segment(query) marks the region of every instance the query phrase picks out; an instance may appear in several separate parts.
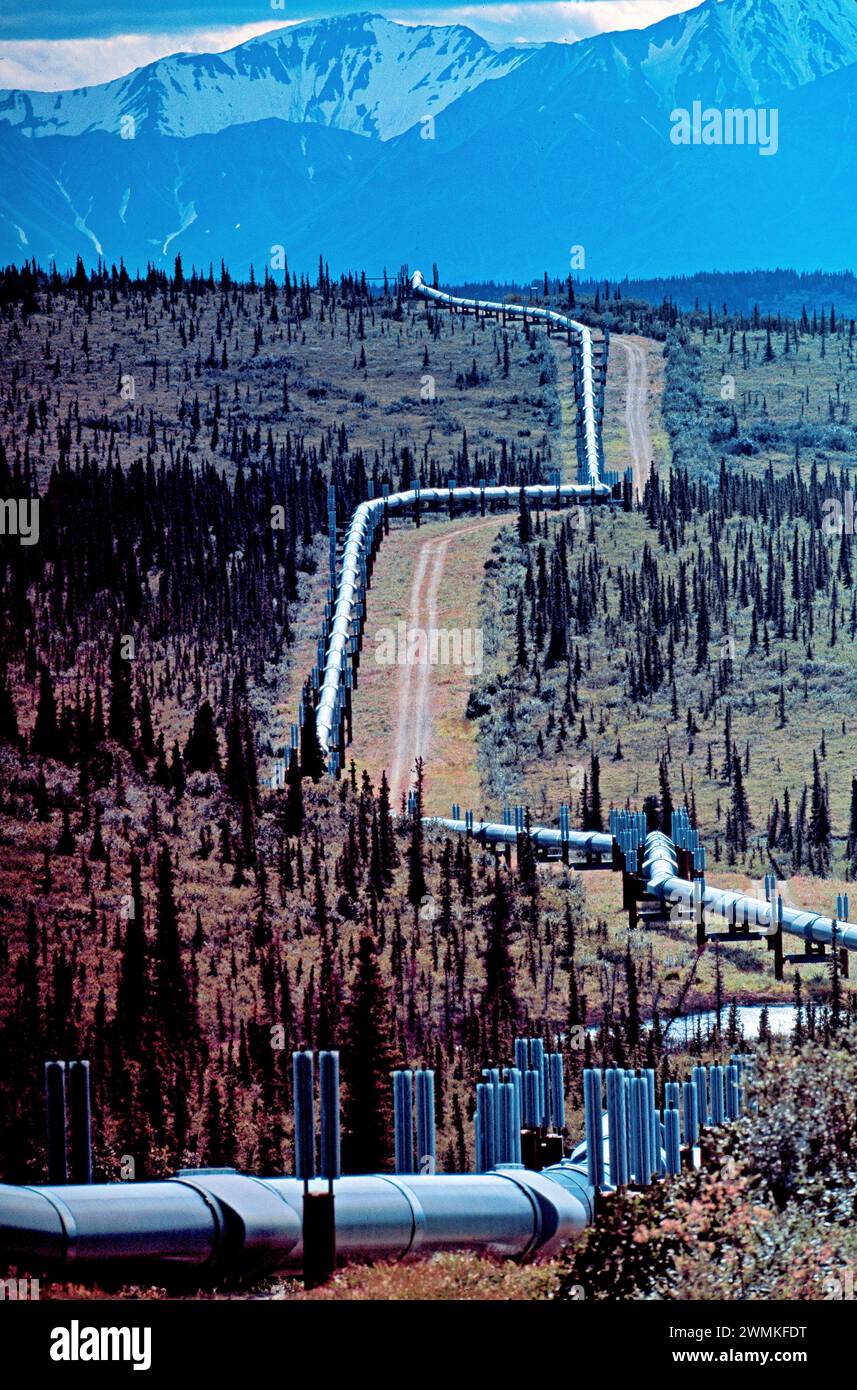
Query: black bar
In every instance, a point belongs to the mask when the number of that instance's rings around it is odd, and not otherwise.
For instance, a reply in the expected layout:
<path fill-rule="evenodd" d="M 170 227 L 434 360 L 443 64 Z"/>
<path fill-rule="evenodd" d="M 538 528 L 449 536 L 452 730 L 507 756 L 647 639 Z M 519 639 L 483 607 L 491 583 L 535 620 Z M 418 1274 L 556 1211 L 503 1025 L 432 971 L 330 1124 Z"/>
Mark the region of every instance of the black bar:
<path fill-rule="evenodd" d="M 316 1288 L 326 1283 L 334 1273 L 336 1261 L 336 1249 L 334 1199 L 333 1191 L 323 1193 L 304 1193 L 303 1202 L 303 1280 L 305 1289 Z"/>

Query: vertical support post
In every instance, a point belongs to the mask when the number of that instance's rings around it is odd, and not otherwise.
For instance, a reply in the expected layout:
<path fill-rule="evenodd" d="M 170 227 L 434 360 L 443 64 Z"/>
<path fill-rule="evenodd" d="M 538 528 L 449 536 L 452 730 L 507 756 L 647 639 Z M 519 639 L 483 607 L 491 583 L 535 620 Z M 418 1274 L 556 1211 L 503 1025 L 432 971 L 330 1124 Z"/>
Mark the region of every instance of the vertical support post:
<path fill-rule="evenodd" d="M 47 1179 L 49 1184 L 65 1184 L 68 1180 L 66 1141 L 66 1118 L 65 1063 L 61 1061 L 49 1061 L 45 1063 L 44 1074 L 47 1137 Z"/>
<path fill-rule="evenodd" d="M 321 1051 L 319 1056 L 320 1126 L 320 1174 L 331 1182 L 341 1175 L 340 1134 L 340 1072 L 338 1051 Z"/>
<path fill-rule="evenodd" d="M 537 1098 L 535 1112 L 532 1117 L 532 1122 L 538 1127 L 545 1127 L 547 1123 L 546 1115 L 545 1072 L 545 1052 L 543 1039 L 530 1039 L 530 1048 L 531 1066 L 537 1077 Z"/>
<path fill-rule="evenodd" d="M 662 1148 L 659 1123 L 655 1100 L 655 1074 L 654 1069 L 648 1068 L 643 1074 L 646 1084 L 648 1107 L 649 1151 L 649 1168 L 651 1176 L 661 1176 L 663 1171 Z"/>
<path fill-rule="evenodd" d="M 562 1053 L 555 1052 L 550 1054 L 551 1108 L 552 1128 L 558 1132 L 564 1128 L 565 1120 L 564 1075 Z"/>
<path fill-rule="evenodd" d="M 783 903 L 782 896 L 777 894 L 777 929 L 771 940 L 772 948 L 774 952 L 774 963 L 775 977 L 778 981 L 782 981 L 784 977 L 783 946 Z"/>
<path fill-rule="evenodd" d="M 696 925 L 696 942 L 698 948 L 705 946 L 707 934 L 706 917 L 704 903 L 704 895 L 705 887 L 703 879 L 693 879 L 693 892 L 694 914 Z"/>
<path fill-rule="evenodd" d="M 524 1102 L 523 1117 L 524 1127 L 528 1129 L 536 1129 L 539 1125 L 540 1103 L 540 1073 L 533 1068 L 528 1068 L 523 1075 L 524 1091 Z"/>
<path fill-rule="evenodd" d="M 434 1173 L 436 1169 L 435 1104 L 434 1079 L 434 1071 L 427 1069 L 417 1071 L 415 1075 L 416 1085 L 417 1168 L 419 1173 Z"/>
<path fill-rule="evenodd" d="M 681 1171 L 680 1124 L 680 1117 L 677 1109 L 667 1109 L 664 1113 L 665 1145 L 666 1153 L 666 1170 L 672 1176 L 678 1176 Z"/>
<path fill-rule="evenodd" d="M 510 1122 L 512 1126 L 512 1143 L 510 1151 L 512 1157 L 507 1161 L 521 1163 L 521 1136 L 523 1109 L 523 1099 L 522 1092 L 523 1084 L 521 1071 L 517 1066 L 503 1069 L 504 1082 L 512 1086 L 512 1094 L 513 1112 Z"/>
<path fill-rule="evenodd" d="M 645 1077 L 631 1076 L 629 1088 L 630 1110 L 630 1122 L 632 1146 L 632 1164 L 634 1180 L 638 1186 L 646 1186 L 650 1184 L 651 1173 L 649 1155 L 649 1143 L 650 1129 L 648 1111 L 648 1087 Z"/>
<path fill-rule="evenodd" d="M 614 1066 L 606 1071 L 607 1112 L 608 1116 L 608 1148 L 610 1171 L 610 1182 L 613 1187 L 625 1187 L 629 1181 L 627 1135 L 627 1123 L 625 1099 L 625 1074 Z"/>
<path fill-rule="evenodd" d="M 500 1138 L 495 1162 L 507 1164 L 519 1162 L 520 1144 L 520 1133 L 516 1126 L 517 1114 L 514 1084 L 507 1081 L 495 1088 L 498 1111 L 498 1130 Z"/>
<path fill-rule="evenodd" d="M 599 1190 L 605 1186 L 602 1105 L 602 1083 L 600 1069 L 584 1069 L 584 1101 L 588 1180 L 592 1186 Z"/>
<path fill-rule="evenodd" d="M 91 1103 L 90 1098 L 90 1065 L 88 1061 L 81 1060 L 68 1063 L 70 1127 L 69 1137 L 70 1163 L 70 1179 L 72 1183 L 87 1184 L 92 1183 Z"/>
<path fill-rule="evenodd" d="M 637 1121 L 638 1090 L 636 1086 L 636 1073 L 629 1069 L 626 1073 L 626 1100 L 627 1134 L 629 1165 L 629 1180 L 637 1184 L 640 1183 L 639 1127 Z"/>
<path fill-rule="evenodd" d="M 293 1054 L 294 1126 L 295 1176 L 304 1181 L 305 1185 L 315 1176 L 314 1070 L 314 1060 L 312 1051 L 298 1051 Z"/>
<path fill-rule="evenodd" d="M 725 1101 L 726 1119 L 733 1120 L 739 1118 L 741 1105 L 740 1094 L 740 1070 L 734 1063 L 730 1063 L 725 1069 Z"/>
<path fill-rule="evenodd" d="M 332 1191 L 310 1193 L 305 1189 L 303 1200 L 303 1282 L 306 1289 L 318 1287 L 328 1282 L 335 1269 L 336 1255 L 334 1196 Z"/>
<path fill-rule="evenodd" d="M 495 1133 L 494 1086 L 489 1083 L 478 1083 L 477 1088 L 477 1103 L 475 1121 L 476 1172 L 487 1172 L 493 1169 L 496 1161 L 495 1150 Z"/>
<path fill-rule="evenodd" d="M 707 1074 L 704 1066 L 694 1066 L 692 1074 L 697 1093 L 697 1106 L 698 1126 L 705 1127 L 708 1123 L 708 1107 Z"/>
<path fill-rule="evenodd" d="M 339 1053 L 322 1051 L 319 1055 L 320 1131 L 320 1175 L 328 1179 L 328 1191 L 310 1193 L 306 1176 L 303 1203 L 303 1278 L 305 1288 L 310 1289 L 325 1284 L 335 1271 L 336 1259 L 335 1203 L 333 1182 L 340 1174 Z M 309 1059 L 309 1069 L 304 1062 L 300 1063 L 301 1123 L 305 1131 L 307 1110 L 310 1116 L 314 1159 L 314 1146 L 312 1053 L 299 1054 Z M 305 1155 L 300 1160 L 305 1167 Z M 295 1092 L 297 1101 L 298 1087 L 296 1083 Z M 310 1084 L 307 1098 L 307 1080 Z M 296 1110 L 296 1136 L 298 1131 Z"/>
<path fill-rule="evenodd" d="M 399 1174 L 414 1174 L 413 1125 L 413 1073 L 408 1069 L 395 1071 L 393 1075 L 394 1103 L 395 1171 Z"/>
<path fill-rule="evenodd" d="M 684 1133 L 685 1144 L 692 1148 L 697 1143 L 699 1131 L 699 1118 L 698 1093 L 694 1081 L 686 1081 L 682 1083 L 683 1103 Z"/>
<path fill-rule="evenodd" d="M 327 1282 L 335 1270 L 336 1257 L 335 1201 L 333 1181 L 340 1176 L 339 1052 L 323 1051 L 319 1053 L 320 1153 L 319 1171 L 328 1181 L 328 1192 L 309 1193 L 306 1189 L 303 1200 L 304 1282 L 305 1288 L 315 1288 Z"/>
<path fill-rule="evenodd" d="M 316 1172 L 314 1090 L 314 1059 L 312 1051 L 293 1052 L 295 1174 L 304 1184 L 302 1211 L 303 1235 L 303 1281 L 306 1288 L 313 1288 L 325 1282 L 330 1277 L 335 1263 L 335 1232 L 332 1190 L 325 1193 L 310 1193 L 309 1184 Z M 326 1138 L 330 1139 L 329 1118 Z"/>
<path fill-rule="evenodd" d="M 723 1078 L 723 1067 L 719 1065 L 711 1065 L 709 1069 L 710 1080 L 711 1120 L 714 1125 L 723 1124 L 725 1116 Z"/>

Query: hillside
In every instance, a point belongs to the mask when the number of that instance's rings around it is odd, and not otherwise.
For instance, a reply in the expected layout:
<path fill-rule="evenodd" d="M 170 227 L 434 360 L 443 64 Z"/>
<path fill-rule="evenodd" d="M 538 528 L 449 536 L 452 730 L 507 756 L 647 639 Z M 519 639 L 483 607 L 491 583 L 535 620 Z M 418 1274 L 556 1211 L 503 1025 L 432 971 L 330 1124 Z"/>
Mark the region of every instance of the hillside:
<path fill-rule="evenodd" d="M 586 875 L 523 850 L 511 866 L 469 842 L 422 830 L 431 761 L 413 814 L 397 815 L 381 766 L 321 779 L 310 719 L 286 789 L 272 793 L 267 781 L 311 668 L 325 591 L 326 485 L 335 481 L 340 529 L 367 486 L 487 476 L 518 486 L 562 463 L 569 385 L 565 345 L 528 329 L 457 319 L 410 299 L 396 280 L 372 292 L 361 275 L 242 282 L 186 275 L 179 261 L 172 277 L 16 272 L 0 280 L 5 354 L 0 372 L 3 495 L 40 496 L 38 544 L 2 538 L 0 668 L 0 903 L 0 1035 L 10 1062 L 0 1082 L 0 1175 L 18 1183 L 43 1176 L 39 1067 L 46 1056 L 87 1056 L 93 1064 L 96 1179 L 160 1176 L 188 1163 L 288 1172 L 292 1163 L 290 1050 L 300 1046 L 342 1049 L 346 1170 L 384 1170 L 391 1161 L 390 1071 L 401 1062 L 436 1069 L 439 1166 L 452 1171 L 471 1167 L 474 1090 L 484 1064 L 505 1059 L 518 1033 L 540 1033 L 565 1052 L 569 1133 L 580 1132 L 580 1071 L 592 1061 L 652 1066 L 664 1081 L 743 1042 L 736 1001 L 798 999 L 809 1035 L 832 1045 L 857 996 L 842 980 L 843 1019 L 824 963 L 778 987 L 755 945 L 697 953 L 684 923 L 629 934 L 614 875 Z M 618 506 L 580 531 L 567 515 L 512 513 L 483 571 L 487 672 L 473 690 L 469 752 L 486 806 L 526 799 L 537 819 L 571 799 L 574 821 L 595 824 L 611 804 L 642 804 L 655 822 L 686 794 L 722 882 L 758 877 L 773 861 L 793 892 L 820 905 L 852 874 L 847 714 L 829 720 L 804 683 L 819 648 L 843 709 L 851 693 L 849 548 L 799 522 L 845 484 L 803 458 L 766 460 L 735 447 L 711 486 L 709 450 L 721 448 L 701 382 L 733 344 L 748 410 L 766 370 L 767 333 L 787 336 L 800 390 L 837 392 L 843 462 L 854 447 L 845 407 L 853 337 L 848 321 L 723 321 L 615 298 L 577 306 L 595 322 L 625 317 L 636 333 L 666 333 L 663 421 L 652 420 L 662 467 L 637 512 Z M 513 1277 L 465 1262 L 416 1274 L 410 1287 L 438 1298 L 475 1282 L 499 1296 L 543 1297 L 564 1287 L 564 1267 Z M 383 544 L 373 575 L 373 594 L 393 593 L 396 558 L 399 524 Z M 669 1036 L 676 1015 L 716 1005 L 722 1013 L 682 1042 Z M 783 396 L 776 398 L 784 446 L 809 425 Z M 724 656 L 717 642 L 738 594 L 737 651 Z M 786 717 L 765 766 L 756 746 L 780 709 Z M 383 1273 L 345 1275 L 342 1294 L 385 1285 Z M 783 540 L 764 547 L 766 518 L 776 514 Z M 822 458 L 833 442 L 822 432 L 803 443 Z M 791 843 L 785 843 L 785 790 L 792 796 Z M 354 692 L 358 719 L 371 680 Z M 482 707 L 494 682 L 496 719 Z M 784 538 L 798 535 L 796 568 Z M 739 441 L 754 424 L 736 416 Z"/>
<path fill-rule="evenodd" d="M 327 578 L 323 565 L 327 483 L 334 479 L 342 524 L 371 480 L 397 488 L 419 465 L 428 477 L 487 472 L 511 483 L 530 481 L 549 465 L 552 403 L 541 384 L 545 346 L 521 332 L 478 333 L 402 300 L 398 285 L 373 297 L 363 281 L 289 280 L 285 288 L 183 278 L 171 279 L 7 277 L 2 286 L 5 340 L 0 490 L 6 496 L 41 494 L 38 545 L 4 534 L 0 578 L 6 621 L 0 641 L 0 731 L 3 936 L 0 1025 L 16 1057 L 1 1085 L 4 1175 L 21 1180 L 40 1172 L 39 1064 L 47 1054 L 88 1054 L 96 1071 L 97 1170 L 113 1176 L 120 1154 L 134 1155 L 138 1174 L 163 1172 L 192 1156 L 211 1159 L 225 1111 L 234 1157 L 247 1166 L 286 1166 L 289 1048 L 338 1039 L 363 931 L 375 932 L 384 955 L 384 986 L 397 991 L 384 1016 L 395 1050 L 429 1061 L 461 1035 L 482 1045 L 471 1002 L 482 986 L 479 949 L 421 924 L 402 868 L 410 829 L 393 830 L 376 769 L 371 783 L 306 786 L 306 820 L 292 798 L 267 792 L 274 753 L 282 751 L 314 656 Z M 465 891 L 467 917 L 480 922 L 492 887 L 481 864 Z M 441 957 L 462 985 L 438 991 L 429 963 Z M 463 1145 L 462 1119 L 453 1130 L 448 1092 L 443 1128 Z M 268 1034 L 282 1022 L 286 1040 L 275 1054 Z M 436 384 L 433 400 L 420 397 L 427 376 Z M 516 413 L 497 409 L 501 392 Z"/>

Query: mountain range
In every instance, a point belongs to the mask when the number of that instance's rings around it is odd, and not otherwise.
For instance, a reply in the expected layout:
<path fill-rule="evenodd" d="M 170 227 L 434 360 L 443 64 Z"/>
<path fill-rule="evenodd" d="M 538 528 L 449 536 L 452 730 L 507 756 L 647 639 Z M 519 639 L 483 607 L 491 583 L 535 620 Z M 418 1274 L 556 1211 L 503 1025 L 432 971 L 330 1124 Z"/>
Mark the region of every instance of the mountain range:
<path fill-rule="evenodd" d="M 170 265 L 179 251 L 186 267 L 225 261 L 236 275 L 270 262 L 273 247 L 284 247 L 293 268 L 313 269 L 322 253 L 333 271 L 438 264 L 443 279 L 528 277 L 541 272 L 640 276 L 779 265 L 836 270 L 854 265 L 857 96 L 857 7 L 852 0 L 705 0 L 701 6 L 642 30 L 605 34 L 573 44 L 492 46 L 462 26 L 403 26 L 368 13 L 312 22 L 265 34 L 221 55 L 173 55 L 104 85 L 57 93 L 0 91 L 0 261 L 124 261 L 131 269 Z M 674 110 L 702 106 L 776 108 L 779 133 L 776 157 L 763 158 L 753 145 L 676 145 L 671 138 Z"/>

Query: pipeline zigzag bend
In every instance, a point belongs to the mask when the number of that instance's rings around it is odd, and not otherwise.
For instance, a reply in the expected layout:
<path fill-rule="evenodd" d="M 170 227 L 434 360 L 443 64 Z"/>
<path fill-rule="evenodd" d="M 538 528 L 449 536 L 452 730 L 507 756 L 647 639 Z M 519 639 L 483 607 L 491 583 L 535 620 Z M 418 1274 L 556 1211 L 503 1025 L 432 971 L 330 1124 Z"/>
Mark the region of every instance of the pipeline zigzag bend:
<path fill-rule="evenodd" d="M 335 1248 L 340 1261 L 371 1260 L 465 1248 L 511 1257 L 555 1252 L 594 1220 L 598 1190 L 680 1171 L 680 1099 L 686 1150 L 696 1163 L 699 1125 L 738 1117 L 745 1060 L 736 1056 L 728 1067 L 695 1068 L 691 1081 L 669 1083 L 661 1120 L 654 1106 L 654 1077 L 607 1069 L 605 1112 L 600 1070 L 584 1072 L 586 1138 L 564 1159 L 559 1133 L 549 1134 L 546 1161 L 527 1167 L 521 1161 L 522 1124 L 562 1130 L 564 1111 L 561 1055 L 544 1056 L 542 1039 L 518 1039 L 514 1067 L 489 1070 L 487 1083 L 478 1087 L 476 1125 L 478 1173 L 414 1173 L 413 1154 L 399 1162 L 401 1138 L 407 1132 L 412 1148 L 412 1072 L 395 1073 L 397 1172 L 341 1177 L 338 1163 L 338 1054 L 321 1053 L 321 1179 L 315 1177 L 312 1058 L 295 1053 L 296 1177 L 260 1178 L 222 1170 L 186 1170 L 160 1182 L 0 1187 L 0 1254 L 17 1263 L 138 1265 L 152 1260 L 228 1273 L 307 1268 L 307 1201 L 335 1193 Z M 566 811 L 559 829 L 524 826 L 523 811 L 501 823 L 478 822 L 455 808 L 452 819 L 427 818 L 427 824 L 501 850 L 527 835 L 540 853 L 581 853 L 589 864 L 622 869 L 625 893 L 679 905 L 700 922 L 711 913 L 747 935 L 779 938 L 785 933 L 801 938 L 806 948 L 857 950 L 857 925 L 786 907 L 769 880 L 764 900 L 710 887 L 704 879 L 705 853 L 683 810 L 674 813 L 671 836 L 649 832 L 641 813 L 612 811 L 609 835 L 569 830 Z M 514 505 L 521 489 L 480 483 L 478 487 L 413 490 L 366 500 L 356 508 L 346 533 L 338 568 L 334 610 L 317 674 L 317 735 L 331 775 L 341 771 L 358 633 L 364 617 L 367 570 L 379 524 L 392 513 L 455 502 L 463 506 Z M 605 353 L 597 369 L 591 329 L 548 308 L 458 298 L 426 284 L 418 271 L 411 279 L 414 293 L 451 311 L 536 322 L 566 333 L 573 350 L 577 393 L 578 482 L 528 485 L 527 498 L 547 504 L 607 504 L 619 492 L 619 478 L 604 473 L 601 437 Z M 433 1076 L 417 1072 L 417 1134 L 422 1152 L 433 1152 Z M 283 762 L 272 780 L 280 786 L 286 769 Z M 333 1066 L 336 1085 L 323 1088 Z"/>
<path fill-rule="evenodd" d="M 518 500 L 520 488 L 481 484 L 477 487 L 420 488 L 367 500 L 356 507 L 344 539 L 336 589 L 335 604 L 327 643 L 316 713 L 318 740 L 333 772 L 337 772 L 344 758 L 344 721 L 351 679 L 349 662 L 354 653 L 354 630 L 362 621 L 367 583 L 366 569 L 378 526 L 389 514 L 423 506 L 513 504 Z M 418 270 L 411 281 L 413 291 L 431 303 L 447 306 L 450 312 L 470 312 L 503 320 L 514 318 L 540 323 L 567 333 L 574 355 L 578 406 L 577 429 L 578 482 L 570 484 L 555 483 L 530 485 L 523 489 L 529 500 L 543 503 L 600 504 L 610 502 L 620 482 L 617 475 L 602 476 L 601 420 L 603 411 L 603 380 L 598 390 L 592 330 L 567 316 L 547 308 L 458 298 L 427 285 Z M 605 334 L 602 373 L 606 368 L 607 338 Z M 275 775 L 282 782 L 285 770 L 283 762 Z"/>

